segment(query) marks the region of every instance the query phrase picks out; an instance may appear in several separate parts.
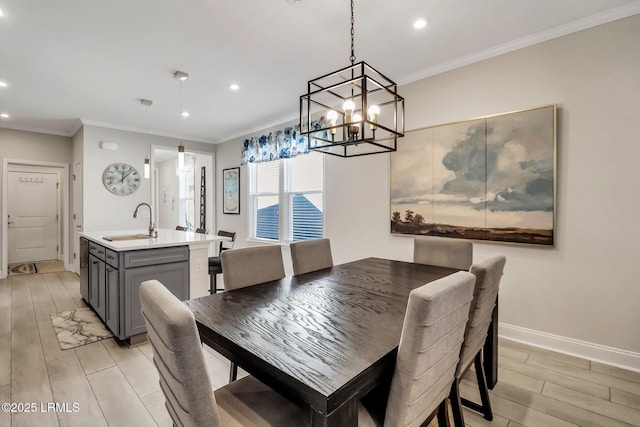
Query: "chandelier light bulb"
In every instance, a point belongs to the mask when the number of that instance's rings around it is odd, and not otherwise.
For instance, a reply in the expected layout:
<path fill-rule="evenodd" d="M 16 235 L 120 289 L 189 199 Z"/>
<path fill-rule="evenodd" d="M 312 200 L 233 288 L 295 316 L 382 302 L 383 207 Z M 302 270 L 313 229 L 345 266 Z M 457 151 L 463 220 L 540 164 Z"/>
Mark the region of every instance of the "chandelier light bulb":
<path fill-rule="evenodd" d="M 343 109 L 345 113 L 345 123 L 350 123 L 352 120 L 352 115 L 353 111 L 355 108 L 355 103 L 350 99 L 346 101 L 345 101 L 343 105 Z"/>
<path fill-rule="evenodd" d="M 335 125 L 336 125 L 338 114 L 335 110 L 329 110 L 327 113 L 327 119 L 329 120 L 331 128 L 330 131 L 332 135 L 335 135 L 336 131 Z"/>
<path fill-rule="evenodd" d="M 346 112 L 353 112 L 353 111 L 355 108 L 355 102 L 354 104 L 353 100 L 350 99 L 346 101 L 345 101 L 343 105 L 343 110 Z"/>
<path fill-rule="evenodd" d="M 353 119 L 352 117 L 353 124 L 349 126 L 349 132 L 354 139 L 356 138 L 360 131 L 360 125 L 362 120 L 362 116 L 360 114 L 356 113 L 357 114 L 353 114 Z"/>
<path fill-rule="evenodd" d="M 380 113 L 380 109 L 379 106 L 375 105 L 371 105 L 368 109 L 367 114 L 368 112 L 368 116 L 369 120 L 373 123 L 370 123 L 370 129 L 373 130 L 377 129 L 376 122 L 377 124 L 377 118 Z"/>

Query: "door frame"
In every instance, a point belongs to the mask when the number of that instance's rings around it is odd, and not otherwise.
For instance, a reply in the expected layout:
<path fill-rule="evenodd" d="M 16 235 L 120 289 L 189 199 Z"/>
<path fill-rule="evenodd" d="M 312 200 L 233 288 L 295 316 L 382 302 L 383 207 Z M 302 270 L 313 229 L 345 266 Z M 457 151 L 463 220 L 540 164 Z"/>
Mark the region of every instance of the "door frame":
<path fill-rule="evenodd" d="M 1 215 L 2 223 L 2 249 L 0 269 L 0 278 L 5 278 L 8 274 L 8 224 L 7 220 L 8 210 L 8 174 L 9 166 L 26 166 L 47 167 L 60 169 L 62 173 L 62 186 L 61 190 L 62 216 L 61 220 L 62 228 L 62 258 L 65 266 L 65 270 L 70 270 L 72 266 L 69 263 L 69 196 L 69 165 L 64 163 L 45 162 L 16 159 L 3 159 L 3 172 L 2 207 Z"/>

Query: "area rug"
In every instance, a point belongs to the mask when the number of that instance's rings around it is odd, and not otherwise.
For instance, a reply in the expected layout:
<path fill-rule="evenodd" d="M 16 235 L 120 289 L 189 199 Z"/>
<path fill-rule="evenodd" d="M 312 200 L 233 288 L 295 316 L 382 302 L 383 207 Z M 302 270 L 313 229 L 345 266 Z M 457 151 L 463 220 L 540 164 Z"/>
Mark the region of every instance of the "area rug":
<path fill-rule="evenodd" d="M 34 263 L 18 263 L 16 264 L 12 264 L 8 265 L 8 275 L 28 274 L 32 274 L 37 272 L 36 267 Z"/>
<path fill-rule="evenodd" d="M 66 350 L 98 341 L 112 337 L 112 333 L 108 330 L 93 311 L 89 308 L 81 308 L 51 315 L 51 321 L 61 349 Z"/>
<path fill-rule="evenodd" d="M 50 260 L 46 261 L 39 261 L 35 262 L 36 270 L 37 273 L 45 273 L 60 272 L 64 271 L 64 262 L 60 260 Z"/>

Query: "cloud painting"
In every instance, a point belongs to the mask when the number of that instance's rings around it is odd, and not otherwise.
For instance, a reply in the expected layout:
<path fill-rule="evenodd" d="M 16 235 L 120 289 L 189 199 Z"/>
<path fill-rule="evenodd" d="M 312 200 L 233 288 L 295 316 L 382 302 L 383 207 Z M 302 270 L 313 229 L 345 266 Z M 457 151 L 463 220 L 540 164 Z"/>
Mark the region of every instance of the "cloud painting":
<path fill-rule="evenodd" d="M 391 155 L 391 233 L 431 235 L 549 245 L 553 245 L 555 188 L 555 133 L 556 107 L 552 105 L 535 109 L 410 131 L 398 145 L 398 151 Z"/>

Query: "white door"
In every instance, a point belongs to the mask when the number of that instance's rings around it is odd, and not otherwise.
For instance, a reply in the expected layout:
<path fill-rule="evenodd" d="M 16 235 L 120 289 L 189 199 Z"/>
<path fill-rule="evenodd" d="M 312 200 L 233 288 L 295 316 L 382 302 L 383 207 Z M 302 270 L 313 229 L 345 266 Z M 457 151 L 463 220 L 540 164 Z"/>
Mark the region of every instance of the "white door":
<path fill-rule="evenodd" d="M 58 259 L 58 173 L 49 173 L 8 171 L 8 263 L 14 263 Z"/>

